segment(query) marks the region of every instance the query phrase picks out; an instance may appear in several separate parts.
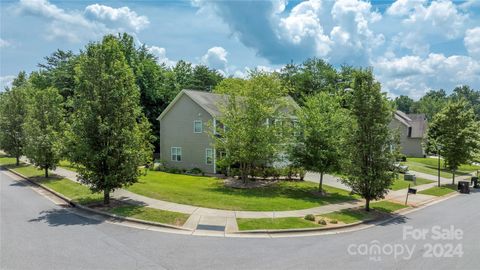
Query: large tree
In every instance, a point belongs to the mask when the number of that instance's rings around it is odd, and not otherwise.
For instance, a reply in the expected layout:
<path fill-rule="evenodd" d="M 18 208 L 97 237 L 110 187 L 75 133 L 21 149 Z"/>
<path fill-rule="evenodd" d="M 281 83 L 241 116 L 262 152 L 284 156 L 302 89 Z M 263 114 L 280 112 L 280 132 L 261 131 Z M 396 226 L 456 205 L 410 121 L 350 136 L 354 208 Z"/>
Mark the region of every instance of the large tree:
<path fill-rule="evenodd" d="M 345 184 L 351 187 L 353 192 L 362 196 L 366 201 L 366 210 L 370 211 L 370 201 L 380 199 L 384 197 L 393 181 L 395 174 L 390 170 L 395 160 L 395 152 L 391 150 L 395 141 L 394 136 L 388 126 L 392 118 L 392 109 L 386 95 L 382 93 L 380 83 L 376 82 L 371 70 L 355 70 L 350 100 L 351 115 L 353 122 L 348 140 L 347 147 L 349 155 L 349 161 L 345 171 L 346 175 L 342 180 Z"/>
<path fill-rule="evenodd" d="M 299 65 L 292 63 L 285 66 L 280 72 L 280 76 L 284 85 L 289 89 L 289 93 L 295 100 L 301 104 L 306 96 L 315 94 L 315 93 L 324 91 L 327 92 L 336 92 L 340 86 L 340 78 L 333 66 L 321 59 L 317 58 L 309 58 Z"/>
<path fill-rule="evenodd" d="M 298 132 L 297 139 L 292 147 L 290 160 L 295 164 L 311 171 L 315 171 L 320 174 L 319 187 L 319 193 L 323 193 L 322 186 L 324 173 L 340 172 L 342 162 L 344 141 L 348 122 L 348 113 L 341 105 L 341 97 L 322 92 L 320 92 L 312 96 L 307 97 L 304 105 L 298 114 Z"/>
<path fill-rule="evenodd" d="M 448 102 L 448 97 L 446 93 L 443 89 L 437 90 L 432 90 L 428 92 L 416 102 L 411 106 L 411 111 L 415 113 L 424 113 L 429 120 L 433 119 L 433 117 L 445 107 Z"/>
<path fill-rule="evenodd" d="M 89 185 L 93 192 L 103 192 L 105 205 L 110 203 L 110 192 L 116 189 L 136 182 L 141 173 L 140 166 L 146 164 L 151 158 L 151 145 L 149 141 L 149 131 L 150 125 L 142 113 L 140 102 L 140 94 L 131 68 L 128 63 L 122 50 L 122 46 L 116 37 L 109 35 L 104 37 L 101 43 L 92 43 L 87 46 L 84 53 L 80 55 L 76 69 L 76 78 L 77 86 L 74 101 L 74 111 L 69 137 L 70 157 L 73 162 L 80 165 L 79 172 L 80 180 L 84 183 Z"/>
<path fill-rule="evenodd" d="M 395 98 L 394 101 L 395 104 L 397 109 L 403 112 L 408 114 L 412 112 L 412 107 L 414 104 L 414 100 L 407 96 L 403 95 L 400 96 Z"/>
<path fill-rule="evenodd" d="M 437 113 L 430 124 L 426 141 L 431 143 L 435 142 L 440 148 L 439 150 L 445 161 L 446 166 L 452 173 L 452 183 L 455 184 L 455 173 L 460 165 L 473 161 L 476 153 L 480 147 L 480 126 L 479 122 L 475 121 L 475 115 L 473 110 L 465 100 L 450 101 L 446 107 Z"/>
<path fill-rule="evenodd" d="M 0 94 L 0 149 L 2 149 L 8 154 L 16 158 L 16 165 L 19 166 L 19 160 L 23 153 L 24 147 L 24 139 L 23 124 L 25 120 L 27 96 L 26 93 L 28 85 L 25 72 L 20 72 L 19 74 L 12 84 L 12 89 L 7 89 L 7 91 Z"/>
<path fill-rule="evenodd" d="M 63 145 L 64 125 L 63 99 L 56 88 L 50 87 L 46 89 L 34 89 L 29 92 L 29 100 L 27 108 L 27 112 L 24 125 L 24 130 L 26 139 L 25 146 L 25 153 L 30 162 L 45 171 L 45 177 L 48 177 L 48 169 L 55 169 L 61 158 L 62 149 Z"/>
<path fill-rule="evenodd" d="M 280 108 L 287 103 L 285 90 L 276 76 L 260 72 L 251 74 L 249 80 L 233 79 L 227 79 L 221 82 L 214 91 L 223 94 L 226 100 L 225 105 L 221 105 L 222 116 L 217 121 L 217 134 L 213 134 L 216 148 L 227 154 L 219 159 L 222 166 L 239 165 L 240 176 L 245 182 L 251 173 L 257 168 L 273 162 L 278 158 L 283 149 L 288 127 L 281 124 L 288 111 Z"/>

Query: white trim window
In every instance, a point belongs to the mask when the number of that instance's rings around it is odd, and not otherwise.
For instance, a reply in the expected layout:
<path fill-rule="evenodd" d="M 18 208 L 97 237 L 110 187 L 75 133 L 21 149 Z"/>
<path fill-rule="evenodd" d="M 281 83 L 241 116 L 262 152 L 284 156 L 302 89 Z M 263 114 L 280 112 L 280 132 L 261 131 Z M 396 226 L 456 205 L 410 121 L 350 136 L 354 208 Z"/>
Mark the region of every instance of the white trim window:
<path fill-rule="evenodd" d="M 205 155 L 205 162 L 208 166 L 209 165 L 213 164 L 214 156 L 214 152 L 212 148 L 206 148 Z"/>
<path fill-rule="evenodd" d="M 176 162 L 182 161 L 182 148 L 180 147 L 171 147 L 171 160 L 174 161 L 178 161 Z"/>
<path fill-rule="evenodd" d="M 203 124 L 201 120 L 194 120 L 193 127 L 194 133 L 202 133 L 203 131 Z"/>

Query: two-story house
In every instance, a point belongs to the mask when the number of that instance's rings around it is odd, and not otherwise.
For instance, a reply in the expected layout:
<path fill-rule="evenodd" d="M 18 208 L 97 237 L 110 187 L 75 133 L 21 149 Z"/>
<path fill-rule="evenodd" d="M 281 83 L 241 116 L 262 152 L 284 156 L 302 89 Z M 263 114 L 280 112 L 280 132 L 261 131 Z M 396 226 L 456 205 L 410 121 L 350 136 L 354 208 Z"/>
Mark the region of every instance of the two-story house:
<path fill-rule="evenodd" d="M 401 151 L 404 155 L 414 157 L 423 157 L 425 153 L 422 143 L 427 131 L 427 120 L 425 114 L 406 114 L 402 112 L 397 110 L 394 114 L 394 118 L 390 124 L 390 128 L 398 131 L 400 135 L 400 141 Z"/>
<path fill-rule="evenodd" d="M 207 173 L 217 173 L 216 163 L 217 159 L 217 152 L 213 145 L 213 140 L 210 135 L 214 132 L 208 132 L 215 130 L 220 123 L 216 121 L 221 117 L 219 105 L 227 102 L 226 96 L 218 94 L 200 91 L 190 90 L 182 90 L 162 113 L 157 119 L 160 123 L 160 159 L 169 167 L 173 167 L 181 169 L 189 169 L 198 168 Z M 298 109 L 298 106 L 292 98 L 288 97 L 288 102 Z"/>

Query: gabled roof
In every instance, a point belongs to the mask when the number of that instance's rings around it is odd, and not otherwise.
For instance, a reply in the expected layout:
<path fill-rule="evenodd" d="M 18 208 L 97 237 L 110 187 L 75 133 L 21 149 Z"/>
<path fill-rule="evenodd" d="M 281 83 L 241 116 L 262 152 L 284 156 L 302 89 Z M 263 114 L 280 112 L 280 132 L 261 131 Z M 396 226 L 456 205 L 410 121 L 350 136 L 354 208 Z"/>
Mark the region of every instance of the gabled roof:
<path fill-rule="evenodd" d="M 202 91 L 183 89 L 160 115 L 156 120 L 161 120 L 164 116 L 174 105 L 183 95 L 186 95 L 197 104 L 210 114 L 214 118 L 221 116 L 222 114 L 218 105 L 222 103 L 227 102 L 227 96 L 225 95 Z M 290 96 L 286 96 L 287 103 L 295 107 L 296 109 L 299 108 L 298 104 Z"/>
<path fill-rule="evenodd" d="M 394 118 L 396 119 L 403 124 L 408 127 L 411 128 L 411 138 L 423 138 L 427 128 L 427 122 L 425 114 L 406 114 L 403 112 L 397 110 L 394 114 Z"/>

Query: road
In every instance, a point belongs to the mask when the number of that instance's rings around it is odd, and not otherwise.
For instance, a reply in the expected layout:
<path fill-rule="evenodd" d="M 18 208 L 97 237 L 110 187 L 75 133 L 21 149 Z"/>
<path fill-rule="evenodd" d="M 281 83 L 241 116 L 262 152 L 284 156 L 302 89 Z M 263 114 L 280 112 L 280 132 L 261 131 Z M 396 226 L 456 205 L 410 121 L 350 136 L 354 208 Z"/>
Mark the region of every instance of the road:
<path fill-rule="evenodd" d="M 0 171 L 0 269 L 224 269 L 441 269 L 476 269 L 480 263 L 480 237 L 479 230 L 480 214 L 478 207 L 480 200 L 480 192 L 459 196 L 428 207 L 386 224 L 358 231 L 332 235 L 272 239 L 206 237 L 172 234 L 133 228 L 94 220 L 77 215 L 69 209 L 58 206 L 26 185 L 16 181 L 5 171 Z M 402 239 L 404 228 L 429 229 L 436 225 L 446 229 L 453 225 L 464 233 L 460 240 L 432 240 L 429 235 L 426 240 Z M 462 248 L 463 254 L 461 258 L 424 258 L 425 242 L 443 246 L 449 243 Z M 378 245 L 384 249 L 380 254 L 364 254 L 361 248 L 375 240 L 379 241 Z M 403 253 L 397 252 L 398 258 L 391 254 L 389 248 L 405 246 L 415 251 L 410 259 Z M 436 255 L 446 255 L 438 250 Z"/>

